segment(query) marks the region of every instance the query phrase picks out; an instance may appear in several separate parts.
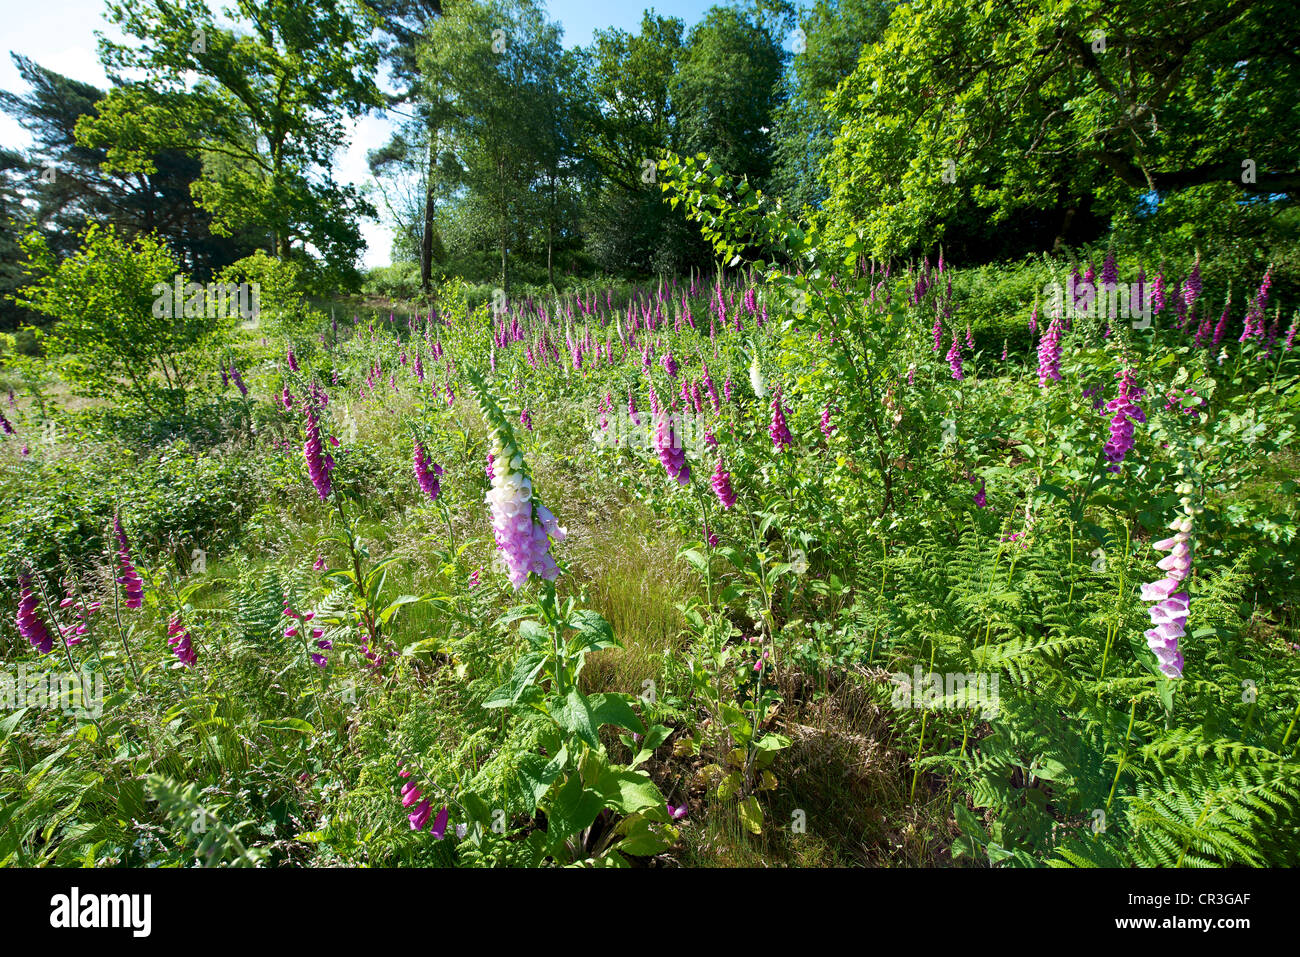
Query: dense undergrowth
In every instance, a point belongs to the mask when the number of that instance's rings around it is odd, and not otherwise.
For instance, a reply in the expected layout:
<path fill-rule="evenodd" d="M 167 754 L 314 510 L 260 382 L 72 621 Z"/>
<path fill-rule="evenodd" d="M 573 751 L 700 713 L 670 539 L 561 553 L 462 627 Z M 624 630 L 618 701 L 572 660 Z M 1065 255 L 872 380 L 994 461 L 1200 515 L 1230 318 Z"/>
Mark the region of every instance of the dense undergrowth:
<path fill-rule="evenodd" d="M 671 195 L 699 215 L 730 267 L 721 279 L 690 277 L 560 299 L 517 299 L 495 314 L 452 281 L 428 310 L 239 334 L 178 413 L 75 400 L 57 379 L 10 374 L 12 429 L 0 454 L 0 560 L 11 609 L 0 644 L 9 683 L 82 669 L 102 680 L 102 708 L 40 709 L 14 689 L 0 720 L 0 862 L 22 865 L 626 865 L 1294 865 L 1300 852 L 1300 648 L 1295 617 L 1297 356 L 1268 286 L 1225 309 L 1217 277 L 1147 268 L 1164 301 L 1147 327 L 1091 312 L 1053 318 L 1041 280 L 1068 280 L 1069 264 L 1043 264 L 997 322 L 976 319 L 981 280 L 929 262 L 890 272 L 856 259 L 828 261 L 819 241 L 693 161 L 666 168 Z M 740 259 L 778 235 L 784 267 Z M 1140 264 L 1121 257 L 1112 267 L 1129 283 Z"/>

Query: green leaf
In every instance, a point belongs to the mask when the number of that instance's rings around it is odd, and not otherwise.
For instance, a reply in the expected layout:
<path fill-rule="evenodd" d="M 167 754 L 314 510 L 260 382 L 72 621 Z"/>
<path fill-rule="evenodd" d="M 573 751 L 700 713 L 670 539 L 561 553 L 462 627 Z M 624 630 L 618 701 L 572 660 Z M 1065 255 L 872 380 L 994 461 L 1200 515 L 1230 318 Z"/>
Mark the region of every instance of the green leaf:
<path fill-rule="evenodd" d="M 294 718 L 284 718 L 282 719 L 271 719 L 260 721 L 259 726 L 272 730 L 291 731 L 307 734 L 315 734 L 316 729 L 306 721 Z"/>
<path fill-rule="evenodd" d="M 631 814 L 656 807 L 666 815 L 666 801 L 655 784 L 644 772 L 612 767 L 602 773 L 596 784 L 604 795 L 607 806 L 623 814 Z"/>
<path fill-rule="evenodd" d="M 570 774 L 547 810 L 547 833 L 553 842 L 558 842 L 578 833 L 591 825 L 604 806 L 604 796 L 598 791 L 585 789 L 580 773 L 574 772 Z"/>
<path fill-rule="evenodd" d="M 576 612 L 568 618 L 570 626 L 576 629 L 583 644 L 583 651 L 593 651 L 620 646 L 615 638 L 610 624 L 598 613 L 588 608 Z"/>
<path fill-rule="evenodd" d="M 521 622 L 519 626 L 519 634 L 526 639 L 534 650 L 543 650 L 550 646 L 551 640 L 551 633 L 542 623 L 529 619 Z"/>
<path fill-rule="evenodd" d="M 397 598 L 380 612 L 378 616 L 379 620 L 383 623 L 387 623 L 403 605 L 419 602 L 425 600 L 424 596 L 404 595 Z"/>
<path fill-rule="evenodd" d="M 600 693 L 589 696 L 589 700 L 595 725 L 598 728 L 606 724 L 613 724 L 637 734 L 646 734 L 646 729 L 644 723 L 631 706 L 631 696 L 619 693 Z"/>
<path fill-rule="evenodd" d="M 635 856 L 652 856 L 668 849 L 677 838 L 678 834 L 676 828 L 662 824 L 656 828 L 655 823 L 644 813 L 638 813 L 630 816 L 621 821 L 616 829 L 618 833 L 626 835 L 616 846 L 619 851 Z"/>
<path fill-rule="evenodd" d="M 586 742 L 593 749 L 599 748 L 600 744 L 596 731 L 597 723 L 588 698 L 575 688 L 571 690 L 566 698 L 557 705 L 551 706 L 550 715 L 562 729 Z"/>
<path fill-rule="evenodd" d="M 532 685 L 534 680 L 546 661 L 546 655 L 536 652 L 529 652 L 521 657 L 516 664 L 511 678 L 492 692 L 483 703 L 483 708 L 492 708 L 509 707 L 517 704 L 526 689 Z"/>
<path fill-rule="evenodd" d="M 679 557 L 683 558 L 690 564 L 701 572 L 706 572 L 708 568 L 708 563 L 705 557 L 698 551 L 694 549 L 684 549 L 679 552 Z"/>
<path fill-rule="evenodd" d="M 756 796 L 751 795 L 739 803 L 738 808 L 740 819 L 743 826 L 752 833 L 756 835 L 761 834 L 764 817 Z"/>

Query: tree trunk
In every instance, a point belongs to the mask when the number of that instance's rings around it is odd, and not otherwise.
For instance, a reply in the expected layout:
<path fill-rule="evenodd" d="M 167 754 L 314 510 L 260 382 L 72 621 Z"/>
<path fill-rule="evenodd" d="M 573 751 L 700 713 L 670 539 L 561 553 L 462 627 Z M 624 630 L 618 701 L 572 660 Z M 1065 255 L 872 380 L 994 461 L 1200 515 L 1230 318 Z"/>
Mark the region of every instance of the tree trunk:
<path fill-rule="evenodd" d="M 554 226 L 555 212 L 555 191 L 554 178 L 552 177 L 550 186 L 551 200 L 548 221 L 547 256 L 548 283 L 554 288 L 553 257 Z"/>
<path fill-rule="evenodd" d="M 1061 224 L 1053 243 L 1053 253 L 1057 252 L 1066 244 L 1071 225 L 1078 211 L 1078 203 L 1071 199 L 1065 209 Z"/>
<path fill-rule="evenodd" d="M 434 134 L 431 130 L 426 173 L 426 189 L 423 227 L 420 255 L 421 290 L 427 294 L 431 289 L 433 226 L 435 208 L 434 193 L 435 159 L 436 155 Z"/>
<path fill-rule="evenodd" d="M 501 271 L 501 289 L 508 294 L 508 252 L 507 248 L 508 236 L 508 211 L 507 198 L 504 177 L 504 162 L 498 161 L 498 170 L 500 189 L 500 212 L 501 216 L 500 231 Z"/>

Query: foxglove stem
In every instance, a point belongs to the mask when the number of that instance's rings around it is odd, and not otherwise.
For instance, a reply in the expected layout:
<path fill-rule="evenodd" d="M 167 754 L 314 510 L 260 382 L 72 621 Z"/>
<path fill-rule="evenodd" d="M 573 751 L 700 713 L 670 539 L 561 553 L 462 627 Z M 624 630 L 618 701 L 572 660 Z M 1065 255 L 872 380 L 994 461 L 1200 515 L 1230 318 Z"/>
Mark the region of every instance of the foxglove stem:
<path fill-rule="evenodd" d="M 338 513 L 346 534 L 348 550 L 352 561 L 354 577 L 354 585 L 362 602 L 362 622 L 366 628 L 370 641 L 370 649 L 378 649 L 380 642 L 380 635 L 372 610 L 364 592 L 363 578 L 359 554 L 356 549 L 355 540 L 352 530 L 346 516 L 341 496 L 336 496 L 335 501 Z"/>

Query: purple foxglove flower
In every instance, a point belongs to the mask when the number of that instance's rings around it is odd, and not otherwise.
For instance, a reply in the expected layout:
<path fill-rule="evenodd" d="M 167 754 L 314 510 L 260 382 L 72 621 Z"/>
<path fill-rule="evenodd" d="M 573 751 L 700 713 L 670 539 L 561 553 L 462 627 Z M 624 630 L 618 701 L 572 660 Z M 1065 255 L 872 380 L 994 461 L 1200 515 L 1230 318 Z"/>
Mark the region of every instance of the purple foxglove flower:
<path fill-rule="evenodd" d="M 1265 335 L 1264 318 L 1272 281 L 1271 276 L 1272 264 L 1266 271 L 1256 295 L 1250 305 L 1245 319 L 1243 332 L 1238 342 L 1244 342 L 1250 339 L 1259 338 Z"/>
<path fill-rule="evenodd" d="M 118 543 L 118 557 L 120 568 L 120 575 L 116 581 L 123 586 L 126 597 L 127 608 L 138 609 L 142 607 L 143 593 L 143 581 L 136 570 L 131 559 L 128 539 L 120 520 L 120 515 L 114 514 L 114 533 Z"/>
<path fill-rule="evenodd" d="M 1214 329 L 1212 345 L 1216 347 L 1219 346 L 1225 334 L 1228 321 L 1231 301 L 1231 294 L 1229 293 L 1225 301 L 1225 305 L 1222 313 Z"/>
<path fill-rule="evenodd" d="M 1062 326 L 1059 318 L 1054 318 L 1046 331 L 1040 339 L 1038 349 L 1038 376 L 1040 387 L 1046 387 L 1049 380 L 1058 381 L 1062 378 L 1059 367 L 1061 351 L 1061 340 Z"/>
<path fill-rule="evenodd" d="M 1202 291 L 1202 283 L 1199 266 L 1200 256 L 1198 252 L 1190 274 L 1183 284 L 1182 291 L 1185 307 L 1190 309 Z"/>
<path fill-rule="evenodd" d="M 291 344 L 287 349 L 286 357 L 287 359 L 287 364 L 291 372 L 297 373 L 299 370 L 299 365 L 295 356 Z"/>
<path fill-rule="evenodd" d="M 1176 488 L 1181 494 L 1185 513 L 1170 524 L 1176 535 L 1153 544 L 1154 550 L 1170 552 L 1157 566 L 1166 574 L 1164 578 L 1141 586 L 1142 600 L 1156 603 L 1148 610 L 1153 627 L 1145 632 L 1149 647 L 1156 656 L 1161 672 L 1172 679 L 1181 677 L 1184 663 L 1177 639 L 1185 636 L 1190 603 L 1188 593 L 1180 590 L 1191 571 L 1190 535 L 1193 515 L 1200 510 L 1193 506 L 1191 497 L 1192 487 L 1189 483 L 1182 483 Z"/>
<path fill-rule="evenodd" d="M 1152 298 L 1152 313 L 1158 315 L 1164 308 L 1166 304 L 1165 287 L 1165 282 L 1163 274 L 1163 268 L 1157 274 L 1152 284 L 1151 294 Z"/>
<path fill-rule="evenodd" d="M 702 363 L 702 379 L 705 392 L 715 413 L 720 411 L 721 403 L 713 382 L 709 375 L 706 363 Z"/>
<path fill-rule="evenodd" d="M 449 816 L 449 808 L 444 805 L 437 815 L 433 824 L 430 828 L 430 834 L 437 840 L 442 840 L 445 834 L 447 828 Z"/>
<path fill-rule="evenodd" d="M 682 486 L 686 486 L 690 478 L 690 467 L 686 460 L 685 451 L 675 428 L 675 416 L 670 412 L 660 412 L 655 415 L 656 426 L 655 441 L 657 454 L 668 475 Z"/>
<path fill-rule="evenodd" d="M 168 628 L 168 643 L 178 660 L 176 667 L 191 668 L 197 663 L 197 656 L 192 647 L 192 639 L 189 631 L 185 628 L 179 612 L 175 612 L 170 616 Z"/>
<path fill-rule="evenodd" d="M 730 473 L 724 470 L 721 457 L 719 457 L 713 474 L 710 481 L 717 497 L 723 509 L 730 509 L 736 504 L 736 497 L 732 488 Z"/>
<path fill-rule="evenodd" d="M 432 808 L 427 799 L 422 801 L 408 817 L 411 829 L 417 831 L 421 831 L 427 824 L 432 812 Z"/>
<path fill-rule="evenodd" d="M 432 464 L 428 458 L 426 451 L 422 443 L 417 440 L 414 444 L 414 474 L 421 489 L 432 502 L 436 500 L 440 491 L 440 482 L 434 470 L 438 467 Z"/>
<path fill-rule="evenodd" d="M 16 618 L 17 627 L 20 635 L 28 640 L 31 645 L 43 654 L 49 654 L 53 647 L 53 640 L 39 611 L 39 600 L 33 590 L 30 575 L 20 575 L 18 579 L 20 590 L 20 598 Z"/>
<path fill-rule="evenodd" d="M 1110 436 L 1104 448 L 1105 456 L 1111 464 L 1107 466 L 1109 471 L 1118 473 L 1127 452 L 1134 447 L 1133 424 L 1146 422 L 1144 413 L 1135 401 L 1138 393 L 1133 383 L 1135 372 L 1132 366 L 1126 366 L 1115 374 L 1120 381 L 1118 396 L 1106 404 L 1106 410 L 1113 415 L 1110 421 Z"/>
<path fill-rule="evenodd" d="M 1115 254 L 1112 247 L 1108 252 L 1103 264 L 1101 276 L 1101 280 L 1103 288 L 1114 287 L 1118 285 L 1118 272 Z"/>
<path fill-rule="evenodd" d="M 493 470 L 492 487 L 486 499 L 490 507 L 495 540 L 505 562 L 512 585 L 517 589 L 525 583 L 530 573 L 549 580 L 558 578 L 559 570 L 550 552 L 550 541 L 564 541 L 566 534 L 553 514 L 537 499 L 510 422 L 479 380 L 471 375 L 481 414 L 491 429 L 490 436 L 493 446 Z"/>
<path fill-rule="evenodd" d="M 322 502 L 327 499 L 331 491 L 332 485 L 330 473 L 332 466 L 332 458 L 323 453 L 323 445 L 316 410 L 310 402 L 305 405 L 305 438 L 303 450 L 309 476 Z"/>
<path fill-rule="evenodd" d="M 781 402 L 781 390 L 778 385 L 771 406 L 773 411 L 769 431 L 774 447 L 777 452 L 785 451 L 793 446 L 793 437 L 788 428 L 784 411 Z"/>
<path fill-rule="evenodd" d="M 675 806 L 669 803 L 666 806 L 672 820 L 680 820 L 686 817 L 688 809 L 687 805 L 683 804 L 679 806 Z"/>
<path fill-rule="evenodd" d="M 961 346 L 956 332 L 954 329 L 950 348 L 946 356 L 948 362 L 950 367 L 952 378 L 958 380 L 964 379 L 964 374 L 962 362 L 962 355 Z"/>

